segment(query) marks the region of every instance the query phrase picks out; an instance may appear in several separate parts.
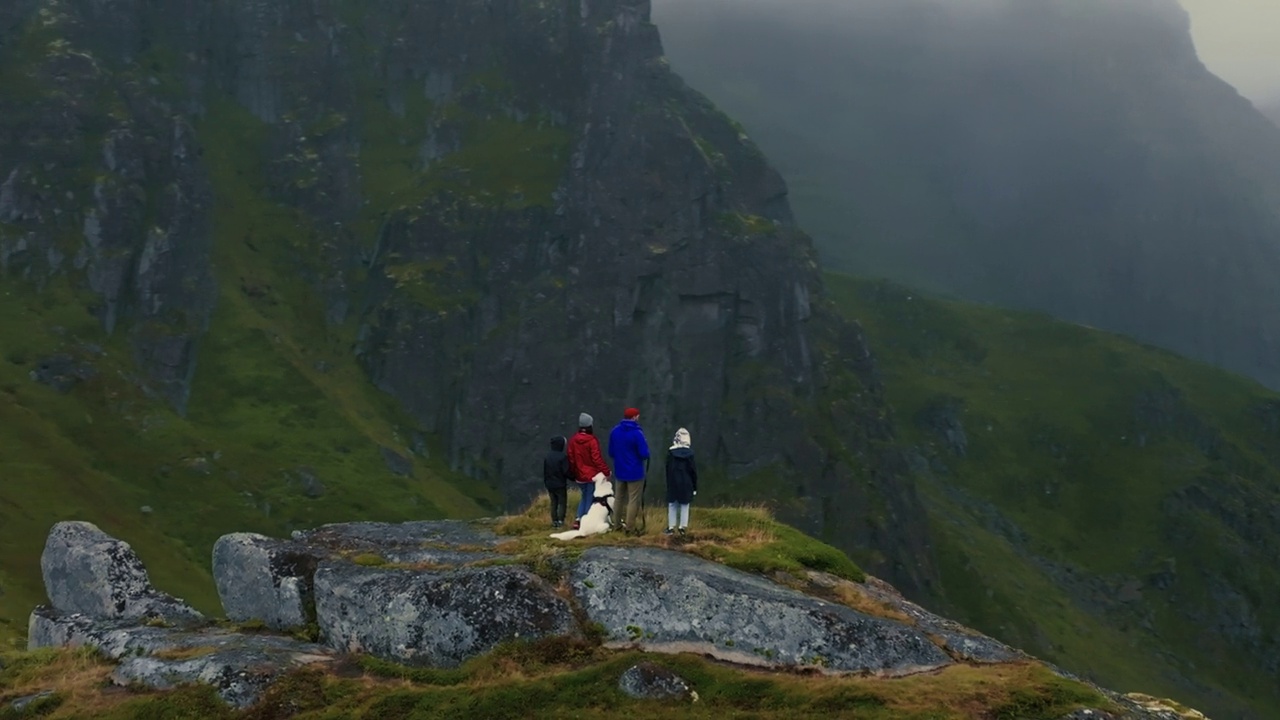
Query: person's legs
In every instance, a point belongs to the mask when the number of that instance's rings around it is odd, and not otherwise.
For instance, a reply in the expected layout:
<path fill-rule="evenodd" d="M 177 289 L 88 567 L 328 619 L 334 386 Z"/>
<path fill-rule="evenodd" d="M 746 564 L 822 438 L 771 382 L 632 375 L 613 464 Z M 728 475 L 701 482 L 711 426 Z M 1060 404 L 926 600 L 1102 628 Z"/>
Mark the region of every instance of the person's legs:
<path fill-rule="evenodd" d="M 567 496 L 568 492 L 567 487 L 556 489 L 551 491 L 552 512 L 552 522 L 558 525 L 562 524 L 565 518 L 567 506 Z"/>
<path fill-rule="evenodd" d="M 629 488 L 634 483 L 619 481 L 615 481 L 613 485 L 614 489 L 614 493 L 613 514 L 611 520 L 615 528 L 619 527 L 625 524 L 628 510 L 628 496 Z"/>
<path fill-rule="evenodd" d="M 679 528 L 683 529 L 687 528 L 689 520 L 690 504 L 682 504 L 679 506 L 680 518 Z"/>
<path fill-rule="evenodd" d="M 668 503 L 668 517 L 667 530 L 670 531 L 674 530 L 677 526 L 678 509 L 679 507 L 678 503 L 670 502 L 672 503 Z"/>
<path fill-rule="evenodd" d="M 642 504 L 642 498 L 644 482 L 639 480 L 631 482 L 625 483 L 627 487 L 627 506 L 625 514 L 625 521 L 628 528 L 634 532 L 638 532 L 640 529 L 638 521 Z"/>
<path fill-rule="evenodd" d="M 578 507 L 575 522 L 585 515 L 593 502 L 595 485 L 592 481 L 587 483 L 578 483 L 578 487 L 581 492 L 581 498 Z"/>

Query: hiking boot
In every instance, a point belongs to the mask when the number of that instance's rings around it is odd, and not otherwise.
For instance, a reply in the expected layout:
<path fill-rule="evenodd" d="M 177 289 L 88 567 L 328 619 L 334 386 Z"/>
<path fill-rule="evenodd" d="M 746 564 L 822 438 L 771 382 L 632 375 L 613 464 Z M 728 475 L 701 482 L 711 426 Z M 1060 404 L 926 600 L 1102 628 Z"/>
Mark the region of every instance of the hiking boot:
<path fill-rule="evenodd" d="M 672 528 L 668 527 L 667 528 L 663 530 L 663 534 L 668 536 L 673 535 L 675 531 Z"/>
<path fill-rule="evenodd" d="M 677 530 L 680 536 L 684 536 L 687 534 L 686 529 L 685 527 L 681 527 Z"/>
<path fill-rule="evenodd" d="M 572 529 L 575 530 L 579 530 L 580 528 L 580 522 L 579 520 L 575 520 L 572 525 Z"/>

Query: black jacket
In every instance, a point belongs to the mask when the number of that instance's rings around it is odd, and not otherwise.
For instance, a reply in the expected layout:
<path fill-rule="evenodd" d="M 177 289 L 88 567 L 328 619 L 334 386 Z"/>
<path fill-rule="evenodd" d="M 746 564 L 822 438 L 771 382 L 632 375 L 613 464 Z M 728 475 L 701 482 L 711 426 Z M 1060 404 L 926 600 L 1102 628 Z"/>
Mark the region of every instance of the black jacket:
<path fill-rule="evenodd" d="M 692 449 L 680 447 L 669 450 L 666 460 L 667 502 L 671 503 L 688 504 L 692 502 L 693 495 L 697 490 L 697 469 Z"/>
<path fill-rule="evenodd" d="M 565 452 L 566 441 L 565 437 L 556 437 L 551 439 L 551 449 L 544 458 L 544 484 L 549 489 L 565 489 L 569 482 L 573 482 L 569 460 Z"/>

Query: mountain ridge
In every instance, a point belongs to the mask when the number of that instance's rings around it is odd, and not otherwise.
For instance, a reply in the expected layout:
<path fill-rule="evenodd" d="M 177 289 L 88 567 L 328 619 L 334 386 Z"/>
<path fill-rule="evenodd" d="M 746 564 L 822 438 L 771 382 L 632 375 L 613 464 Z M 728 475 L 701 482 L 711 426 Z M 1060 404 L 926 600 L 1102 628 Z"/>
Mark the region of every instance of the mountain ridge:
<path fill-rule="evenodd" d="M 893 3 L 867 0 L 835 6 L 816 1 L 793 13 L 777 2 L 659 2 L 656 10 L 674 66 L 745 125 L 788 178 L 799 215 L 833 270 L 882 277 L 976 301 L 1035 310 L 1142 339 L 1275 385 L 1280 384 L 1280 338 L 1268 309 L 1278 302 L 1270 279 L 1280 268 L 1280 132 L 1229 85 L 1209 72 L 1196 56 L 1186 15 L 1174 2 L 941 4 L 928 0 Z M 830 67 L 841 69 L 836 84 L 822 85 Z"/>

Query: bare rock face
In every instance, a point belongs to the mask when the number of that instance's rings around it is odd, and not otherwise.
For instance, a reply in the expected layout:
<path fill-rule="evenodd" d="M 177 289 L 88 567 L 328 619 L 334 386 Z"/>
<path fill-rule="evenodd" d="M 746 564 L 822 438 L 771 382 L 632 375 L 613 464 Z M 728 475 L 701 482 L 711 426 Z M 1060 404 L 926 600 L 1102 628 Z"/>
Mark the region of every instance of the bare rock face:
<path fill-rule="evenodd" d="M 235 533 L 224 536 L 215 543 L 212 560 L 214 580 L 227 618 L 239 622 L 255 620 L 276 631 L 296 628 L 315 621 L 314 575 L 321 562 L 363 557 L 377 564 L 426 565 L 434 566 L 457 565 L 495 557 L 488 549 L 496 543 L 496 537 L 490 532 L 459 521 L 423 521 L 397 524 L 366 522 L 327 525 L 311 531 L 296 533 L 294 538 L 286 541 L 248 533 Z"/>
<path fill-rule="evenodd" d="M 813 666 L 839 671 L 902 674 L 940 668 L 952 660 L 922 632 L 906 625 L 865 615 L 845 606 L 828 603 L 754 576 L 678 552 L 646 548 L 599 547 L 586 551 L 572 574 L 573 591 L 588 618 L 605 626 L 613 645 L 633 643 L 648 650 L 697 651 L 728 661 L 772 667 Z"/>
<path fill-rule="evenodd" d="M 228 619 L 239 622 L 258 620 L 270 628 L 280 630 L 302 626 L 314 619 L 311 581 L 318 561 L 316 555 L 293 543 L 275 540 L 261 535 L 246 533 L 237 533 L 221 537 L 215 544 L 213 552 L 213 573 L 219 596 Z"/>
<path fill-rule="evenodd" d="M 61 522 L 51 528 L 41 560 L 41 567 L 46 590 L 53 607 L 60 612 L 82 614 L 91 618 L 134 620 L 156 619 L 175 624 L 192 624 L 202 622 L 203 616 L 183 601 L 156 590 L 151 584 L 146 569 L 129 544 L 114 538 L 88 522 Z"/>
<path fill-rule="evenodd" d="M 508 641 L 574 633 L 576 624 L 570 606 L 543 580 L 522 567 L 502 566 L 441 572 L 427 572 L 328 564 L 317 571 L 315 578 L 317 619 L 324 638 L 335 650 L 366 653 L 408 664 L 452 667 Z"/>

